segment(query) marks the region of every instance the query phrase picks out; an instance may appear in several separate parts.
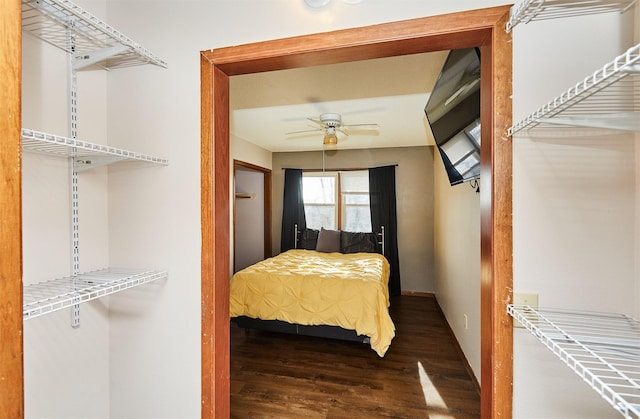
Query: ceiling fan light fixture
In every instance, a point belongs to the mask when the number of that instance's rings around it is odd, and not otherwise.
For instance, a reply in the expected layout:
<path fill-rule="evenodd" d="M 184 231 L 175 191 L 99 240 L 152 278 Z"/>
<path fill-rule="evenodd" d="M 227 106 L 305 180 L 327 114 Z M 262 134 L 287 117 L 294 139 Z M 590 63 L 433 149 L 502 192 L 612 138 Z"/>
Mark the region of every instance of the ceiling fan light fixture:
<path fill-rule="evenodd" d="M 338 142 L 337 136 L 334 134 L 328 134 L 326 135 L 325 136 L 323 142 L 324 145 L 328 147 L 336 147 Z"/>
<path fill-rule="evenodd" d="M 323 145 L 326 147 L 336 147 L 338 142 L 338 137 L 337 137 L 335 128 L 331 127 L 327 128 L 326 133 L 323 139 Z"/>

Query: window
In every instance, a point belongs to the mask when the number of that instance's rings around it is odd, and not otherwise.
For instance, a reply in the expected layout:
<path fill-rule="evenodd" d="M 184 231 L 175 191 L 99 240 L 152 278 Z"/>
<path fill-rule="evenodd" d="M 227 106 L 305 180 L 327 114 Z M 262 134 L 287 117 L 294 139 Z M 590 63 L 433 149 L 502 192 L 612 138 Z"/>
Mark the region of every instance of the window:
<path fill-rule="evenodd" d="M 369 202 L 369 183 L 367 170 L 359 171 L 331 172 L 307 172 L 303 174 L 303 197 L 305 208 L 306 223 L 308 228 L 319 229 L 323 227 L 327 229 L 338 229 L 356 232 L 372 232 Z"/>
<path fill-rule="evenodd" d="M 339 228 L 337 223 L 338 217 L 337 212 L 338 208 L 337 204 L 338 182 L 338 173 L 326 173 L 303 173 L 303 198 L 305 209 L 306 224 L 308 228 L 319 229 L 322 227 L 326 229 L 335 229 Z"/>

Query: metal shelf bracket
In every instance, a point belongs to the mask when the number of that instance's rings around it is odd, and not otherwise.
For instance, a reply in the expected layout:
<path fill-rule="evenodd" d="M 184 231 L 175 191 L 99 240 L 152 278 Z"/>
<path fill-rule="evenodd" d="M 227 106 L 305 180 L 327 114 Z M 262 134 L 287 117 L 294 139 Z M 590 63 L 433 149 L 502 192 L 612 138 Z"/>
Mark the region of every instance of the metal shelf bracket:
<path fill-rule="evenodd" d="M 88 52 L 77 52 L 74 57 L 73 71 L 81 70 L 91 65 L 105 61 L 109 58 L 127 51 L 129 48 L 123 45 L 118 45 Z"/>

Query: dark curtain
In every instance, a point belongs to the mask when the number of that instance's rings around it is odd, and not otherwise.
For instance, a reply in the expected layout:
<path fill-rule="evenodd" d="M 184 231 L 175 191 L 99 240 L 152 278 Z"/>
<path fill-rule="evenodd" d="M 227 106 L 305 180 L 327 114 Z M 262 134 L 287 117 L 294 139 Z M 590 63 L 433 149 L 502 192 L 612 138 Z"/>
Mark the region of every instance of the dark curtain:
<path fill-rule="evenodd" d="M 397 296 L 401 294 L 401 288 L 397 241 L 396 185 L 395 180 L 395 166 L 386 166 L 382 167 L 374 168 L 369 169 L 370 207 L 373 232 L 380 232 L 381 225 L 385 227 L 385 256 L 390 264 L 389 293 L 392 296 Z"/>
<path fill-rule="evenodd" d="M 281 252 L 295 248 L 295 229 L 294 225 L 298 223 L 298 230 L 300 231 L 306 227 L 306 223 L 302 190 L 302 179 L 303 173 L 301 169 L 285 169 L 283 208 L 282 224 L 281 231 Z"/>

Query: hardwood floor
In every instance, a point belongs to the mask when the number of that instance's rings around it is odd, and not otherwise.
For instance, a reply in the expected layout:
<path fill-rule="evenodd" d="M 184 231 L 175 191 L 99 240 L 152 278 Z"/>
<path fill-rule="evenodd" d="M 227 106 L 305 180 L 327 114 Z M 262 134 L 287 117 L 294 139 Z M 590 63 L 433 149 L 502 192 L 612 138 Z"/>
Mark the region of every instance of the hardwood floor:
<path fill-rule="evenodd" d="M 459 355 L 443 316 L 434 298 L 410 296 L 392 297 L 391 315 L 396 327 L 396 335 L 383 359 L 366 344 L 251 330 L 248 336 L 243 329 L 231 327 L 231 418 L 372 418 L 376 417 L 397 418 L 478 418 L 480 414 L 480 396 L 474 381 L 469 375 Z"/>

